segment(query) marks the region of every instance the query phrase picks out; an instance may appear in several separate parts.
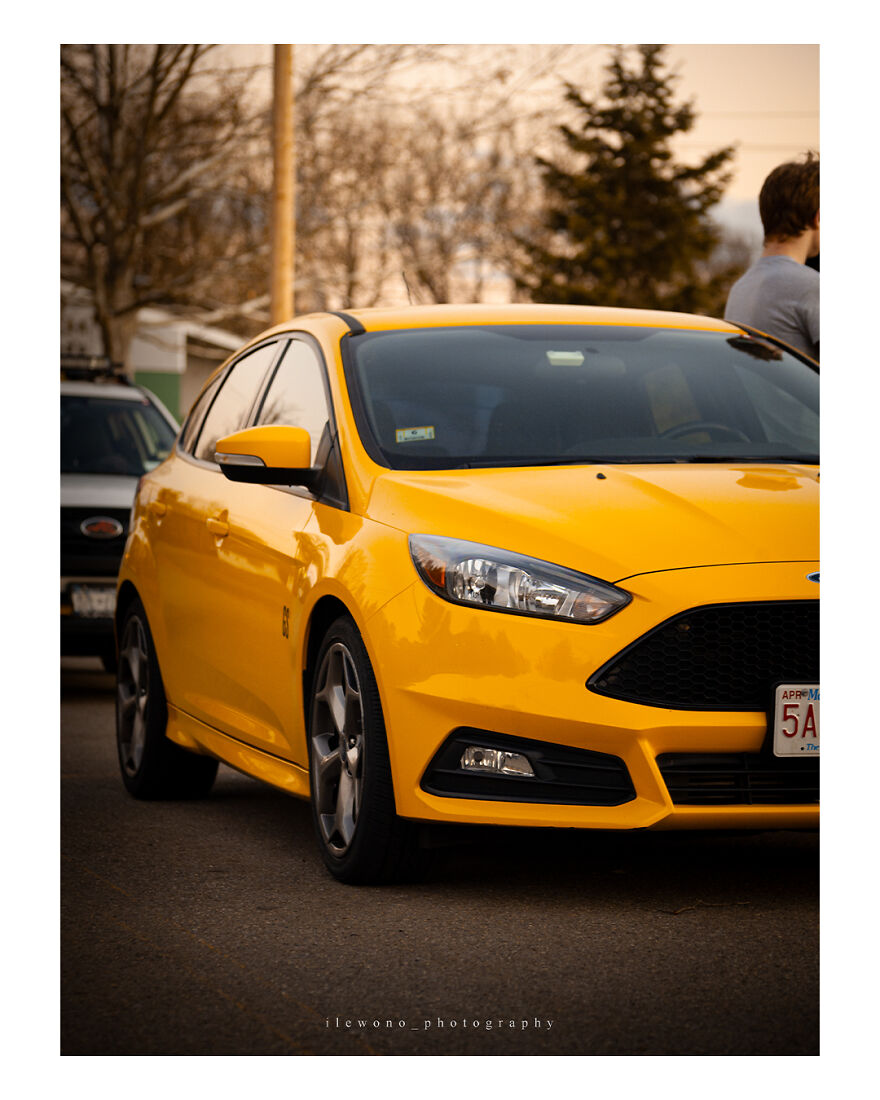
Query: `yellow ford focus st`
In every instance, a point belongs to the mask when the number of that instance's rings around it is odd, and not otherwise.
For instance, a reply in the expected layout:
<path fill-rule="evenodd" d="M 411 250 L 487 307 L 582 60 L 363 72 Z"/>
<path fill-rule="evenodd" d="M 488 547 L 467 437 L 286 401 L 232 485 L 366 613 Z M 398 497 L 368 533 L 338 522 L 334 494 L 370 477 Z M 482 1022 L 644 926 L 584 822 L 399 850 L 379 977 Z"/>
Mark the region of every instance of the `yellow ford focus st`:
<path fill-rule="evenodd" d="M 233 356 L 208 382 L 185 422 L 171 456 L 140 481 L 118 591 L 117 741 L 124 784 L 136 798 L 197 796 L 210 790 L 219 761 L 311 801 L 317 838 L 327 867 L 343 882 L 385 882 L 408 872 L 417 858 L 418 821 L 612 829 L 816 827 L 818 819 L 818 370 L 814 364 L 760 334 L 708 318 L 668 313 L 550 306 L 436 307 L 314 314 L 274 328 Z"/>

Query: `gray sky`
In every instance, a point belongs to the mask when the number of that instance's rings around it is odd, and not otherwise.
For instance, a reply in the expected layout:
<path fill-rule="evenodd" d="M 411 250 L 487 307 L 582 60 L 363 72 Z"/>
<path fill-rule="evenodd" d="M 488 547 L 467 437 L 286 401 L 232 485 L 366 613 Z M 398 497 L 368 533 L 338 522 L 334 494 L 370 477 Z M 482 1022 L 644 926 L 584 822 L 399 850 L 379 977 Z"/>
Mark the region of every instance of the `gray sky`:
<path fill-rule="evenodd" d="M 697 155 L 732 142 L 739 146 L 735 164 L 735 175 L 726 195 L 730 200 L 755 199 L 765 176 L 778 164 L 808 149 L 819 150 L 819 47 L 814 45 L 673 45 L 669 52 L 671 66 L 682 74 L 679 88 L 683 97 L 695 97 L 699 117 L 695 129 L 681 141 L 682 155 Z"/>
<path fill-rule="evenodd" d="M 719 218 L 759 239 L 761 232 L 756 200 L 763 180 L 775 166 L 810 149 L 819 151 L 819 46 L 775 44 L 670 44 L 666 56 L 669 68 L 677 75 L 677 100 L 694 100 L 698 119 L 693 130 L 676 141 L 675 152 L 685 162 L 694 162 L 714 149 L 729 145 L 737 146 L 732 179 L 718 211 Z M 537 107 L 553 109 L 562 102 L 561 81 L 570 80 L 590 95 L 597 95 L 605 78 L 603 70 L 613 48 L 605 44 L 568 44 L 560 46 L 521 43 L 506 46 L 472 45 L 475 56 L 502 57 L 510 71 L 508 86 L 515 90 L 522 109 Z M 230 59 L 271 63 L 272 45 L 226 46 Z M 420 77 L 411 73 L 406 79 L 421 87 L 441 85 L 450 75 L 434 68 Z M 548 56 L 558 58 L 549 74 L 537 83 L 527 77 L 530 69 Z"/>
<path fill-rule="evenodd" d="M 729 44 L 669 45 L 666 56 L 669 68 L 678 75 L 677 98 L 695 100 L 698 118 L 695 128 L 679 141 L 678 152 L 683 159 L 695 159 L 715 148 L 729 144 L 738 145 L 733 178 L 726 196 L 732 200 L 755 199 L 765 177 L 774 166 L 810 148 L 819 149 L 819 45 Z M 603 67 L 611 55 L 611 46 L 599 44 L 571 44 L 563 46 L 516 44 L 497 48 L 511 64 L 510 86 L 522 79 L 541 54 L 560 49 L 562 55 L 552 74 L 536 85 L 530 82 L 526 95 L 544 108 L 561 101 L 560 84 L 564 78 L 578 84 L 589 94 L 597 94 L 604 79 Z M 227 46 L 230 55 L 271 64 L 271 45 Z M 443 79 L 436 72 L 427 77 L 433 81 Z M 475 52 L 493 48 L 474 45 Z"/>

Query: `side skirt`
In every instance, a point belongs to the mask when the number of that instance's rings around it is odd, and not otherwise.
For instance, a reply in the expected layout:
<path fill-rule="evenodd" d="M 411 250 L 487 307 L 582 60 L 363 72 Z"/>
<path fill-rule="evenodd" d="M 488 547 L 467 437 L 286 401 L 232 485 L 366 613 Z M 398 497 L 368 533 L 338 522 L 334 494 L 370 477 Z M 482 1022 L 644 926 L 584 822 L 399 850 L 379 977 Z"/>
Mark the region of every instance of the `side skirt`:
<path fill-rule="evenodd" d="M 307 770 L 290 762 L 250 746 L 218 731 L 194 718 L 168 703 L 168 716 L 167 737 L 176 744 L 191 751 L 216 757 L 224 763 L 247 775 L 270 784 L 294 796 L 308 799 L 310 795 L 309 774 Z"/>

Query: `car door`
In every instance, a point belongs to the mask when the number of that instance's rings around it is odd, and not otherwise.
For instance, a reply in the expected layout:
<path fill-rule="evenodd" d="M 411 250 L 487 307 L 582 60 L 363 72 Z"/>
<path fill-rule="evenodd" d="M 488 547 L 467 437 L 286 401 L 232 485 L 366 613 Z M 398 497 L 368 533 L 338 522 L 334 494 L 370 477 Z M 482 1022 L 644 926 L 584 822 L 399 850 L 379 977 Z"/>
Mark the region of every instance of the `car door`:
<path fill-rule="evenodd" d="M 247 425 L 272 369 L 287 344 L 277 340 L 264 343 L 235 360 L 201 397 L 186 424 L 173 462 L 161 470 L 153 498 L 148 504 L 152 523 L 151 542 L 156 562 L 159 604 L 164 626 L 165 645 L 161 660 L 168 701 L 208 724 L 222 728 L 236 724 L 228 720 L 232 694 L 223 669 L 226 662 L 224 651 L 246 599 L 235 586 L 243 583 L 228 566 L 228 516 L 234 508 L 237 487 L 222 475 L 213 457 L 216 440 Z"/>

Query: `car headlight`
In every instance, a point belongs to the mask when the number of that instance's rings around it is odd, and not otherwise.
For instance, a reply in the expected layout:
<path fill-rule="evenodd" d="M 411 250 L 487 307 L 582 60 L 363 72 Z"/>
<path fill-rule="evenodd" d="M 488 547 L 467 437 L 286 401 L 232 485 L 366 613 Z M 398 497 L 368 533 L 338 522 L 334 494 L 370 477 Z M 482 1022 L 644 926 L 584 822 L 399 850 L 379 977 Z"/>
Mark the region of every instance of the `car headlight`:
<path fill-rule="evenodd" d="M 591 576 L 535 559 L 489 546 L 454 539 L 425 535 L 411 535 L 409 539 L 410 552 L 420 577 L 433 592 L 451 602 L 490 610 L 591 624 L 603 621 L 628 604 L 632 598 L 629 593 Z"/>

